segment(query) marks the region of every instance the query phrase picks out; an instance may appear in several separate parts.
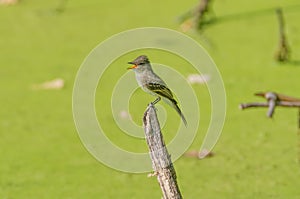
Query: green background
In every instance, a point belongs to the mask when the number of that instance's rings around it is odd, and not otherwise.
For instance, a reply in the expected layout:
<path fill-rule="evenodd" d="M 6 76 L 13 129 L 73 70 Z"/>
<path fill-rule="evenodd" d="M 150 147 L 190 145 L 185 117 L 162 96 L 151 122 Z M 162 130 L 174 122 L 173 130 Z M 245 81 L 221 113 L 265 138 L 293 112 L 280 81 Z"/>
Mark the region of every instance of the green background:
<path fill-rule="evenodd" d="M 199 1 L 161 1 L 139 0 L 117 1 L 105 0 L 69 1 L 64 12 L 58 14 L 55 10 L 61 1 L 25 1 L 13 6 L 0 6 L 0 88 L 1 92 L 0 131 L 0 199 L 27 198 L 160 198 L 162 193 L 155 178 L 147 178 L 147 174 L 131 174 L 119 172 L 101 164 L 88 153 L 82 144 L 76 131 L 72 116 L 72 90 L 77 71 L 84 59 L 95 46 L 112 35 L 131 28 L 155 26 L 179 30 L 178 17 L 196 5 Z M 297 161 L 300 148 L 300 139 L 297 134 L 297 109 L 277 109 L 274 119 L 266 118 L 264 109 L 242 111 L 237 108 L 239 103 L 261 100 L 253 96 L 254 92 L 271 90 L 299 97 L 300 47 L 300 5 L 298 0 L 276 0 L 254 1 L 238 0 L 226 1 L 214 0 L 213 9 L 217 21 L 206 28 L 202 34 L 192 31 L 186 33 L 203 45 L 217 64 L 224 81 L 227 95 L 227 114 L 224 129 L 219 141 L 214 149 L 215 156 L 204 160 L 191 159 L 184 157 L 175 162 L 179 185 L 184 198 L 298 198 L 300 194 L 300 166 Z M 110 100 L 98 99 L 96 104 L 98 116 L 109 130 L 108 137 L 122 148 L 137 151 L 147 151 L 145 140 L 136 140 L 122 134 L 115 124 L 110 112 Z M 124 66 L 112 67 L 101 81 L 107 84 L 114 81 L 126 71 L 126 62 L 140 53 L 145 53 L 164 64 L 173 66 L 184 75 L 188 75 L 193 70 L 184 67 L 186 62 L 174 59 L 166 53 L 142 51 L 130 54 L 120 58 L 119 63 L 124 62 Z M 279 6 L 283 7 L 288 39 L 292 52 L 291 63 L 280 64 L 273 60 L 278 44 L 278 24 L 274 10 Z M 190 149 L 198 150 L 209 123 L 210 106 L 209 95 L 204 84 L 194 86 L 197 94 L 203 117 L 202 126 Z M 130 111 L 134 120 L 139 123 L 145 107 L 145 101 L 154 99 L 137 89 L 131 100 Z M 65 87 L 61 90 L 32 90 L 30 86 L 57 78 L 65 79 Z M 180 119 L 174 115 L 164 128 L 166 141 L 172 139 L 172 131 L 177 129 L 171 124 Z M 96 100 L 99 92 L 111 92 L 110 86 L 98 87 Z M 173 111 L 167 107 L 166 111 Z"/>

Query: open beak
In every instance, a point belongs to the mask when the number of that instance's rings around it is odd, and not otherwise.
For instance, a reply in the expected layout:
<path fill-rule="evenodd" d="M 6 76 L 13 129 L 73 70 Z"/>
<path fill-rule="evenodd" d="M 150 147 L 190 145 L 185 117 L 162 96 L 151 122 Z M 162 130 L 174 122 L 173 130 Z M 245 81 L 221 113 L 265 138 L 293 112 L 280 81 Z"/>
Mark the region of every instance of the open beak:
<path fill-rule="evenodd" d="M 126 69 L 132 69 L 137 68 L 137 65 L 136 64 L 132 62 L 128 62 L 128 64 L 134 64 Z"/>

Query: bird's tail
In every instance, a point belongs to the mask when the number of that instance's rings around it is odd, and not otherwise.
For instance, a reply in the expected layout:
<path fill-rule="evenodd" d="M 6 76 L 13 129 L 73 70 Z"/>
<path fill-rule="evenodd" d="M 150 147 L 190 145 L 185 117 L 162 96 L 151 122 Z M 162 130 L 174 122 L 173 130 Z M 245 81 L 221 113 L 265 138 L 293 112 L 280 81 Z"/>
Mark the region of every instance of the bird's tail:
<path fill-rule="evenodd" d="M 178 104 L 176 100 L 174 99 L 170 100 L 165 100 L 169 102 L 166 102 L 171 105 L 176 111 L 180 116 L 185 125 L 186 126 L 187 126 L 187 122 L 185 118 L 185 117 L 182 112 L 178 106 Z"/>

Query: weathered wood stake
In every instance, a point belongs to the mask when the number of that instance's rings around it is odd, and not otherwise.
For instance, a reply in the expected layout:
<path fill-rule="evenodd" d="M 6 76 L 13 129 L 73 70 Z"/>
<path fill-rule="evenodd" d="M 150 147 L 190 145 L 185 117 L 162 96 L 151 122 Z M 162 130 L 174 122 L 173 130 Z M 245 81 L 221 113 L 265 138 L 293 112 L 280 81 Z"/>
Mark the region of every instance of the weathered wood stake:
<path fill-rule="evenodd" d="M 153 104 L 149 104 L 144 114 L 143 122 L 146 139 L 149 150 L 151 161 L 152 159 L 152 166 L 154 170 L 154 174 L 151 176 L 156 175 L 162 191 L 164 199 L 181 199 L 182 197 L 179 189 L 176 178 L 176 173 L 171 160 L 171 157 L 168 152 L 164 142 L 159 123 L 158 118 L 157 120 L 156 110 Z"/>

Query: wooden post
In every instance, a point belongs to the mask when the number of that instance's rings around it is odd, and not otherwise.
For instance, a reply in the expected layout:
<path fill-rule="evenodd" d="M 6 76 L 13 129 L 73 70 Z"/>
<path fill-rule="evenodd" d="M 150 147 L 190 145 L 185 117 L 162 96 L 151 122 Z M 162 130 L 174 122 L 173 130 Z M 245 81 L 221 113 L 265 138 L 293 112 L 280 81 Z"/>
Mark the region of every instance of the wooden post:
<path fill-rule="evenodd" d="M 151 161 L 152 159 L 152 166 L 154 170 L 154 175 L 156 175 L 162 191 L 164 199 L 180 199 L 182 198 L 177 182 L 176 178 L 176 173 L 171 160 L 171 157 L 168 152 L 164 142 L 159 123 L 158 118 L 157 120 L 156 109 L 152 103 L 148 105 L 148 106 L 144 114 L 143 122 L 146 139 L 149 150 Z"/>

